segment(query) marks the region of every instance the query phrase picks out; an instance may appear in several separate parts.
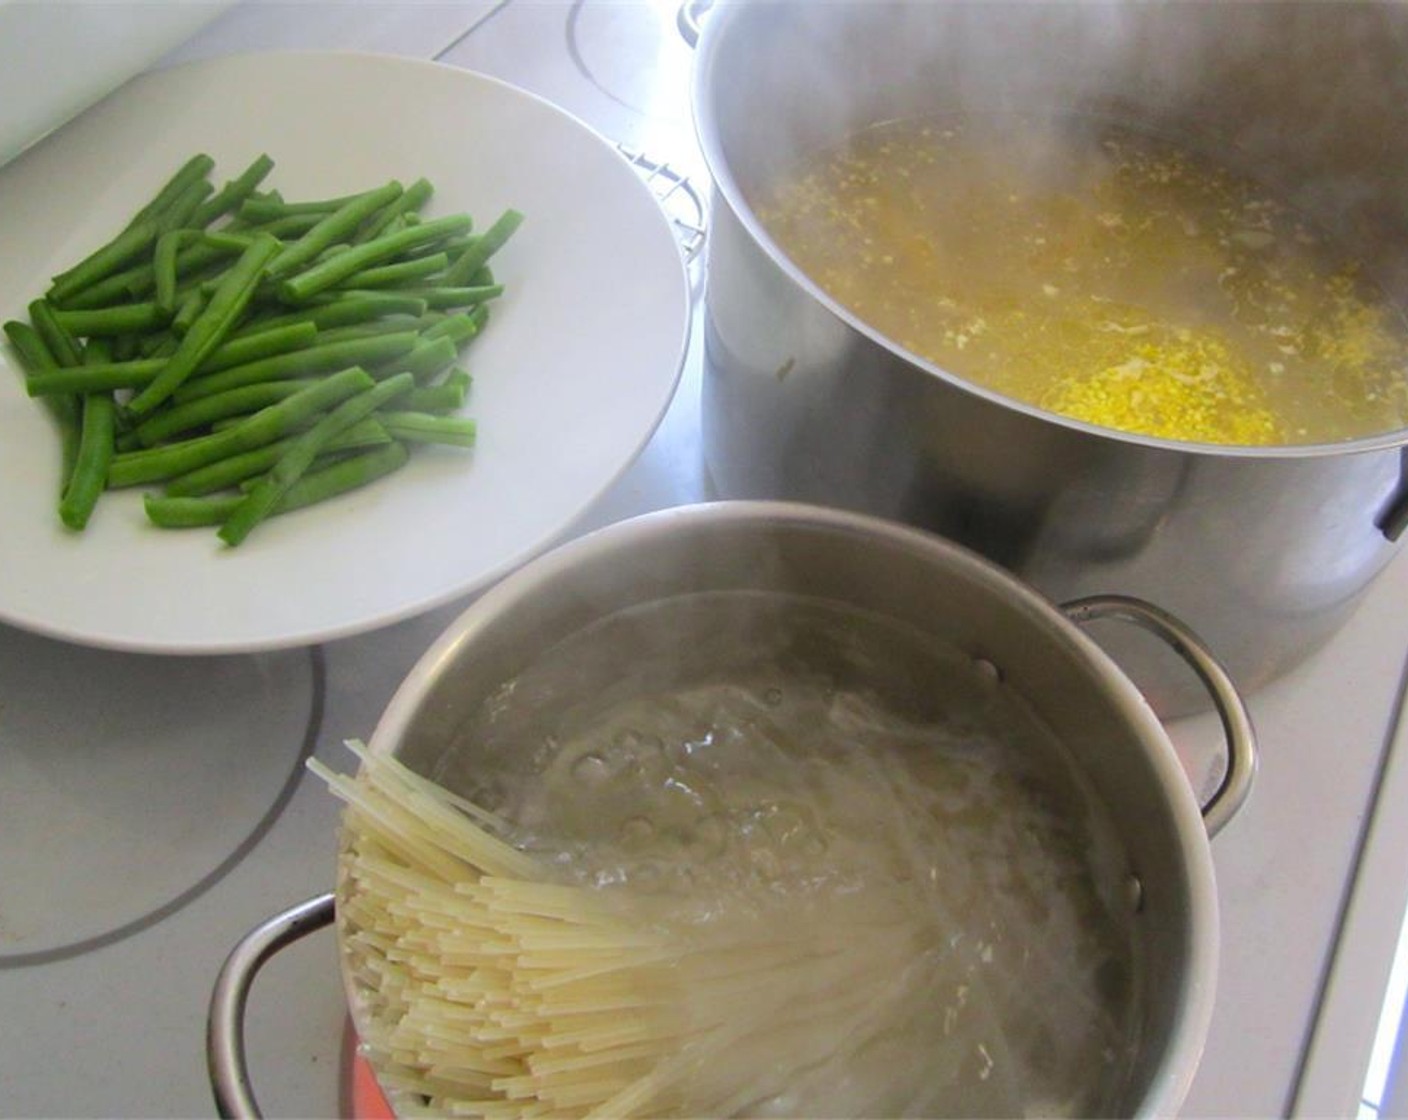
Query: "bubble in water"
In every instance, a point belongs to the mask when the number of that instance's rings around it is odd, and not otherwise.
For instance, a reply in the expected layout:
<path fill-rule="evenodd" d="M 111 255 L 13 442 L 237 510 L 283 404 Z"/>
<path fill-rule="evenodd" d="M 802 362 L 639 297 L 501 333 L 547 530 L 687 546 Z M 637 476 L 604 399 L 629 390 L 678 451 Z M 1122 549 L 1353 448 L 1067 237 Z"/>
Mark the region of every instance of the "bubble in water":
<path fill-rule="evenodd" d="M 571 771 L 573 779 L 589 787 L 597 787 L 609 780 L 612 775 L 612 768 L 605 758 L 595 753 L 588 753 L 583 755 L 572 764 Z"/>
<path fill-rule="evenodd" d="M 653 838 L 655 834 L 655 828 L 647 818 L 640 816 L 635 816 L 624 821 L 620 830 L 620 838 L 623 844 L 633 847 L 639 847 L 648 844 Z"/>
<path fill-rule="evenodd" d="M 728 830 L 726 822 L 717 814 L 709 814 L 699 819 L 694 828 L 688 847 L 691 853 L 697 858 L 702 860 L 715 858 L 722 854 L 726 845 Z"/>
<path fill-rule="evenodd" d="M 979 680 L 985 684 L 993 685 L 1000 683 L 1003 679 L 1002 670 L 993 662 L 982 657 L 978 657 L 973 660 L 973 667 Z"/>
<path fill-rule="evenodd" d="M 776 708 L 781 705 L 783 698 L 783 692 L 780 688 L 772 687 L 766 690 L 764 694 L 764 700 L 767 706 Z"/>

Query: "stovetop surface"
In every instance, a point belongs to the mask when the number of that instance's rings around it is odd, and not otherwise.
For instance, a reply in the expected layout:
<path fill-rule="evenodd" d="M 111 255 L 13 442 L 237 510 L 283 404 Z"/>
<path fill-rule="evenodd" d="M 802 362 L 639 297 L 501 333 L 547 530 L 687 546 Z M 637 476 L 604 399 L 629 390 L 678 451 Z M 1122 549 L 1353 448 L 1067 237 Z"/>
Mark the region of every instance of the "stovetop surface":
<path fill-rule="evenodd" d="M 401 677 L 465 602 L 368 634 L 300 651 L 203 659 L 169 659 L 83 650 L 0 626 L 0 1008 L 0 1113 L 42 1116 L 212 1116 L 204 1053 L 204 1022 L 212 983 L 229 948 L 263 918 L 331 888 L 338 805 L 302 767 L 310 752 L 338 769 L 349 767 L 343 739 L 367 736 Z M 1222 916 L 1222 960 L 1213 1030 L 1185 1112 L 1188 1116 L 1343 1113 L 1357 1102 L 1408 889 L 1408 770 L 1398 719 L 1408 630 L 1408 563 L 1399 558 L 1330 647 L 1250 700 L 1264 755 L 1252 802 L 1213 844 Z M 328 48 L 396 53 L 490 73 L 554 101 L 606 136 L 707 185 L 688 115 L 690 51 L 676 32 L 673 0 L 531 0 L 348 4 L 248 2 L 221 16 L 161 64 L 250 50 Z M 350 1109 L 347 1020 L 332 934 L 324 931 L 279 954 L 260 974 L 249 1009 L 249 1063 L 268 1115 L 334 1116 Z M 642 511 L 711 498 L 699 444 L 700 306 L 677 400 L 635 466 L 574 528 L 577 533 Z M 1209 782 L 1219 758 L 1218 728 L 1203 717 L 1168 728 L 1195 787 Z"/>

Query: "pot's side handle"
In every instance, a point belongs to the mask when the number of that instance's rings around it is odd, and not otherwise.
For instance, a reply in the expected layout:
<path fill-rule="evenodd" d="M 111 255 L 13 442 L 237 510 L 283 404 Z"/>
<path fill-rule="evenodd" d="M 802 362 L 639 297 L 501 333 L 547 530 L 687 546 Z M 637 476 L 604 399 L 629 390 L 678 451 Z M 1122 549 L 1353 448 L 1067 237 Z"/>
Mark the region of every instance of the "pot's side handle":
<path fill-rule="evenodd" d="M 683 0 L 677 11 L 676 22 L 679 32 L 690 47 L 696 47 L 701 31 L 701 20 L 707 11 L 713 6 L 714 0 Z"/>
<path fill-rule="evenodd" d="M 1376 526 L 1390 542 L 1397 542 L 1408 526 L 1408 446 L 1400 451 L 1399 481 L 1397 487 L 1375 520 Z"/>
<path fill-rule="evenodd" d="M 1070 619 L 1081 624 L 1100 619 L 1116 619 L 1137 625 L 1164 641 L 1188 664 L 1209 691 L 1223 728 L 1228 756 L 1226 771 L 1218 788 L 1201 810 L 1209 837 L 1216 835 L 1238 811 L 1249 794 L 1257 766 L 1255 733 L 1246 706 L 1226 670 L 1200 639 L 1180 621 L 1165 611 L 1145 601 L 1128 596 L 1106 595 L 1080 599 L 1063 604 L 1061 608 Z"/>
<path fill-rule="evenodd" d="M 335 913 L 334 895 L 330 893 L 313 898 L 271 918 L 248 933 L 230 952 L 216 980 L 207 1021 L 207 1062 L 218 1115 L 222 1117 L 255 1120 L 262 1116 L 251 1086 L 247 1066 L 244 1039 L 244 1019 L 247 1001 L 255 976 L 266 961 L 286 946 L 334 922 Z"/>

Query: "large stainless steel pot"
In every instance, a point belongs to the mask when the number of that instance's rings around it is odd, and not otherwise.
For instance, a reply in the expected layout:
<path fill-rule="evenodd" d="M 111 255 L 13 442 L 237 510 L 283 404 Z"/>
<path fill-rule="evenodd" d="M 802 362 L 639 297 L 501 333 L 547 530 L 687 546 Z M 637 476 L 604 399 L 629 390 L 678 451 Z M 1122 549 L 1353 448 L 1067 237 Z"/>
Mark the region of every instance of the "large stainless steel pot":
<path fill-rule="evenodd" d="M 1332 229 L 1408 306 L 1408 7 L 1373 4 L 883 2 L 769 2 L 721 4 L 704 19 L 693 92 L 698 133 L 715 185 L 707 273 L 703 422 L 707 466 L 720 496 L 802 498 L 878 513 L 922 525 L 975 548 L 1057 600 L 1111 589 L 1160 601 L 1202 633 L 1247 691 L 1279 675 L 1321 645 L 1346 621 L 1369 583 L 1394 555 L 1405 516 L 1405 431 L 1329 446 L 1245 450 L 1186 444 L 1113 433 L 1001 398 L 895 347 L 833 301 L 788 261 L 758 222 L 748 200 L 800 151 L 830 144 L 868 123 L 934 111 L 1032 107 L 1102 113 L 1210 139 Z M 1165 715 L 1199 706 L 1189 678 L 1151 647 L 1111 646 Z"/>
<path fill-rule="evenodd" d="M 1118 1115 L 1167 1116 L 1177 1111 L 1200 1057 L 1213 1005 L 1218 943 L 1217 897 L 1208 838 L 1226 823 L 1247 795 L 1255 767 L 1254 735 L 1244 707 L 1225 672 L 1186 628 L 1157 608 L 1124 598 L 1087 599 L 1059 610 L 987 560 L 932 535 L 869 516 L 797 504 L 730 502 L 661 511 L 602 529 L 527 564 L 470 606 L 419 660 L 382 715 L 368 746 L 452 786 L 485 770 L 484 739 L 466 747 L 464 735 L 486 703 L 503 705 L 504 685 L 563 640 L 619 610 L 702 592 L 742 590 L 819 597 L 911 625 L 987 663 L 997 681 L 1050 728 L 1106 807 L 1128 858 L 1129 894 L 1141 950 L 1140 1049 L 1127 1094 L 1112 1109 Z M 1149 629 L 1181 651 L 1219 709 L 1228 742 L 1227 779 L 1201 814 L 1164 730 L 1130 680 L 1082 631 L 1090 619 L 1112 616 Z M 272 952 L 335 919 L 336 901 L 331 893 L 277 916 L 250 933 L 231 953 L 215 986 L 208 1035 L 211 1076 L 222 1116 L 258 1116 L 242 1050 L 243 1012 L 252 977 Z M 677 652 L 679 634 L 666 627 L 640 630 L 629 654 L 614 646 L 569 686 L 527 701 L 545 729 L 557 715 L 598 694 L 604 680 L 637 679 Z M 354 1021 L 369 1013 L 365 992 L 347 978 Z M 501 749 L 516 752 L 527 744 L 512 738 Z"/>

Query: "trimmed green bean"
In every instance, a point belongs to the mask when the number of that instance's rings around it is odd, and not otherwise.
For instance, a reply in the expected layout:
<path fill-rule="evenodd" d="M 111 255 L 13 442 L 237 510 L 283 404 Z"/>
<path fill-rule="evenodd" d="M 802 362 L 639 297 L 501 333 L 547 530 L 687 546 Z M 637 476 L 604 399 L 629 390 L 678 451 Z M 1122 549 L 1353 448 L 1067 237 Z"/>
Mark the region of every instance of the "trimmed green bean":
<path fill-rule="evenodd" d="M 473 313 L 464 313 L 447 316 L 443 319 L 429 326 L 422 334 L 422 339 L 448 338 L 458 347 L 479 333 L 487 316 L 487 310 L 483 304 Z"/>
<path fill-rule="evenodd" d="M 344 400 L 306 432 L 302 433 L 268 473 L 259 480 L 221 526 L 217 535 L 230 546 L 239 546 L 260 522 L 267 518 L 292 485 L 311 467 L 318 454 L 330 439 L 411 389 L 415 382 L 410 375 L 401 375 L 381 382 L 354 397 Z"/>
<path fill-rule="evenodd" d="M 57 366 L 65 368 L 81 365 L 82 359 L 82 347 L 71 328 L 58 316 L 51 303 L 42 298 L 30 302 L 27 309 L 32 323 Z"/>
<path fill-rule="evenodd" d="M 99 308 L 140 298 L 153 292 L 155 285 L 153 262 L 148 260 L 105 278 L 65 301 L 65 307 L 76 310 Z M 178 254 L 175 264 L 177 276 L 184 276 L 226 257 L 236 255 L 248 247 L 250 239 L 221 231 L 216 233 L 195 233 L 195 244 L 189 245 Z"/>
<path fill-rule="evenodd" d="M 288 436 L 261 447 L 229 456 L 172 479 L 163 490 L 168 497 L 198 496 L 222 490 L 269 471 L 297 436 Z M 348 429 L 329 442 L 323 452 L 330 454 L 384 445 L 391 442 L 391 438 L 376 418 L 367 418 Z"/>
<path fill-rule="evenodd" d="M 192 184 L 204 179 L 215 163 L 210 157 L 202 153 L 185 162 L 158 192 L 131 220 L 118 235 L 70 268 L 53 277 L 48 296 L 56 302 L 62 304 L 89 286 L 116 271 L 132 259 L 149 249 L 160 230 L 160 220 Z"/>
<path fill-rule="evenodd" d="M 291 396 L 307 387 L 309 382 L 301 380 L 279 380 L 247 385 L 163 409 L 140 423 L 133 431 L 140 444 L 150 448 L 176 436 L 210 425 L 213 421 L 236 416 L 244 416 Z"/>
<path fill-rule="evenodd" d="M 361 270 L 347 277 L 341 284 L 353 288 L 373 288 L 422 280 L 433 276 L 447 267 L 449 260 L 448 254 L 442 252 L 422 257 L 412 258 L 385 265 L 375 266 Z"/>
<path fill-rule="evenodd" d="M 418 343 L 418 337 L 413 331 L 402 331 L 365 338 L 312 346 L 279 354 L 190 379 L 173 395 L 176 402 L 187 402 L 238 387 L 264 381 L 309 375 L 356 365 L 373 366 L 411 354 Z"/>
<path fill-rule="evenodd" d="M 256 319 L 235 332 L 234 339 L 278 326 L 310 321 L 319 329 L 358 324 L 393 315 L 421 316 L 428 310 L 424 300 L 398 293 L 358 291 L 342 293 L 323 299 L 315 300 L 304 310 Z"/>
<path fill-rule="evenodd" d="M 405 286 L 396 289 L 400 293 L 424 299 L 429 308 L 439 310 L 471 306 L 494 299 L 503 294 L 504 288 L 502 283 L 477 287 L 440 286 L 428 287 Z"/>
<path fill-rule="evenodd" d="M 116 407 L 111 393 L 101 392 L 86 395 L 82 400 L 81 432 L 73 470 L 59 502 L 60 520 L 71 530 L 80 531 L 85 528 L 98 501 L 106 487 L 108 468 L 115 451 Z M 111 356 L 104 344 L 96 340 L 85 349 L 84 360 L 98 363 Z"/>
<path fill-rule="evenodd" d="M 404 219 L 406 215 L 418 212 L 429 200 L 433 193 L 433 185 L 422 176 L 411 184 L 398 198 L 393 200 L 364 224 L 354 238 L 354 242 L 365 242 L 391 231 L 396 223 Z"/>
<path fill-rule="evenodd" d="M 524 215 L 510 207 L 451 264 L 446 276 L 446 284 L 450 286 L 461 286 L 500 249 L 524 221 Z"/>
<path fill-rule="evenodd" d="M 175 392 L 231 331 L 280 247 L 276 238 L 261 234 L 229 270 L 206 306 L 192 323 L 165 369 L 128 404 L 128 412 L 139 418 L 149 414 Z"/>
<path fill-rule="evenodd" d="M 402 193 L 403 188 L 398 182 L 392 181 L 384 186 L 353 196 L 296 240 L 284 246 L 269 264 L 268 273 L 271 280 L 278 280 L 300 269 L 325 249 L 351 235 L 364 220 L 385 204 Z"/>
<path fill-rule="evenodd" d="M 87 393 L 141 388 L 151 383 L 167 363 L 163 358 L 147 358 L 121 362 L 87 364 L 70 367 L 58 367 L 33 374 L 27 379 L 27 390 L 31 397 L 51 397 L 58 394 Z"/>
<path fill-rule="evenodd" d="M 408 411 L 430 413 L 442 413 L 453 412 L 463 407 L 471 384 L 471 377 L 463 368 L 455 367 L 443 382 L 428 386 L 419 386 L 407 395 L 403 403 L 404 409 Z"/>
<path fill-rule="evenodd" d="M 361 487 L 394 472 L 408 461 L 409 453 L 403 445 L 393 442 L 383 447 L 345 458 L 320 469 L 311 471 L 290 486 L 271 511 L 271 516 L 294 511 Z M 157 496 L 148 494 L 145 500 L 147 514 L 153 523 L 164 528 L 208 527 L 224 523 L 245 499 L 245 495 L 222 495 L 206 497 Z"/>
<path fill-rule="evenodd" d="M 450 366 L 458 357 L 458 349 L 452 340 L 443 337 L 418 342 L 410 352 L 388 364 L 383 371 L 388 375 L 404 372 L 412 373 L 418 383 L 424 383 Z"/>
<path fill-rule="evenodd" d="M 379 419 L 393 439 L 411 442 L 447 444 L 462 447 L 473 447 L 476 439 L 476 422 L 471 418 L 435 415 L 410 411 L 384 411 L 379 414 Z"/>
<path fill-rule="evenodd" d="M 159 219 L 192 183 L 204 179 L 214 168 L 215 162 L 208 154 L 199 153 L 186 161 L 170 178 L 147 205 L 137 212 L 127 225 L 128 230 L 146 220 Z"/>
<path fill-rule="evenodd" d="M 207 374 L 309 346 L 321 337 L 317 328 L 312 322 L 297 322 L 229 339 L 214 350 L 201 365 L 193 376 L 203 376 Z"/>
<path fill-rule="evenodd" d="M 392 233 L 386 233 L 375 239 L 345 249 L 282 281 L 278 286 L 280 297 L 290 302 L 301 302 L 342 282 L 365 268 L 395 257 L 411 247 L 434 242 L 461 232 L 470 226 L 470 219 L 463 215 L 451 215 Z"/>
<path fill-rule="evenodd" d="M 171 320 L 171 315 L 165 312 L 153 301 L 88 310 L 73 310 L 57 309 L 54 314 L 59 323 L 74 334 L 82 336 L 114 336 L 151 330 L 167 325 Z"/>
<path fill-rule="evenodd" d="M 176 313 L 171 319 L 170 328 L 174 336 L 179 340 L 183 340 L 193 324 L 204 311 L 208 303 L 208 297 L 198 284 L 182 292 L 178 292 L 178 305 Z M 181 348 L 178 341 L 177 352 Z"/>
<path fill-rule="evenodd" d="M 61 455 L 60 462 L 60 497 L 66 489 L 76 461 L 81 435 L 81 408 L 78 399 L 71 394 L 59 394 L 45 397 L 44 402 L 59 430 Z M 6 322 L 3 329 L 23 365 L 27 382 L 38 376 L 52 372 L 59 368 L 37 330 L 28 323 L 15 320 Z"/>
<path fill-rule="evenodd" d="M 168 480 L 231 455 L 260 447 L 296 430 L 310 418 L 377 383 L 364 369 L 352 367 L 315 382 L 294 395 L 269 406 L 231 426 L 208 436 L 115 456 L 109 471 L 109 485 L 115 487 Z"/>
<path fill-rule="evenodd" d="M 164 233 L 186 227 L 194 214 L 204 200 L 213 193 L 214 187 L 209 181 L 202 178 L 191 183 L 156 220 L 159 236 Z"/>
<path fill-rule="evenodd" d="M 178 229 L 165 232 L 158 237 L 153 254 L 154 296 L 153 302 L 158 309 L 169 317 L 176 313 L 177 274 L 176 260 L 182 244 L 188 236 L 188 231 Z"/>
<path fill-rule="evenodd" d="M 321 216 L 334 212 L 349 203 L 362 197 L 366 191 L 322 200 L 285 201 L 279 192 L 275 191 L 265 196 L 252 198 L 242 203 L 238 210 L 239 216 L 246 220 L 257 222 L 269 221 L 292 215 L 300 216 L 313 214 Z"/>
<path fill-rule="evenodd" d="M 159 223 L 155 220 L 147 220 L 127 230 L 82 260 L 78 265 L 54 278 L 46 297 L 61 306 L 84 289 L 116 272 L 134 259 L 150 251 L 160 231 Z"/>
<path fill-rule="evenodd" d="M 446 316 L 439 312 L 430 312 L 416 317 L 396 316 L 319 331 L 317 340 L 320 344 L 375 336 L 402 331 L 413 331 L 423 336 L 427 329 L 444 320 Z"/>
<path fill-rule="evenodd" d="M 236 209 L 257 187 L 273 168 L 275 162 L 266 154 L 261 154 L 236 178 L 225 183 L 221 189 L 199 207 L 191 218 L 190 225 L 202 227 Z"/>

